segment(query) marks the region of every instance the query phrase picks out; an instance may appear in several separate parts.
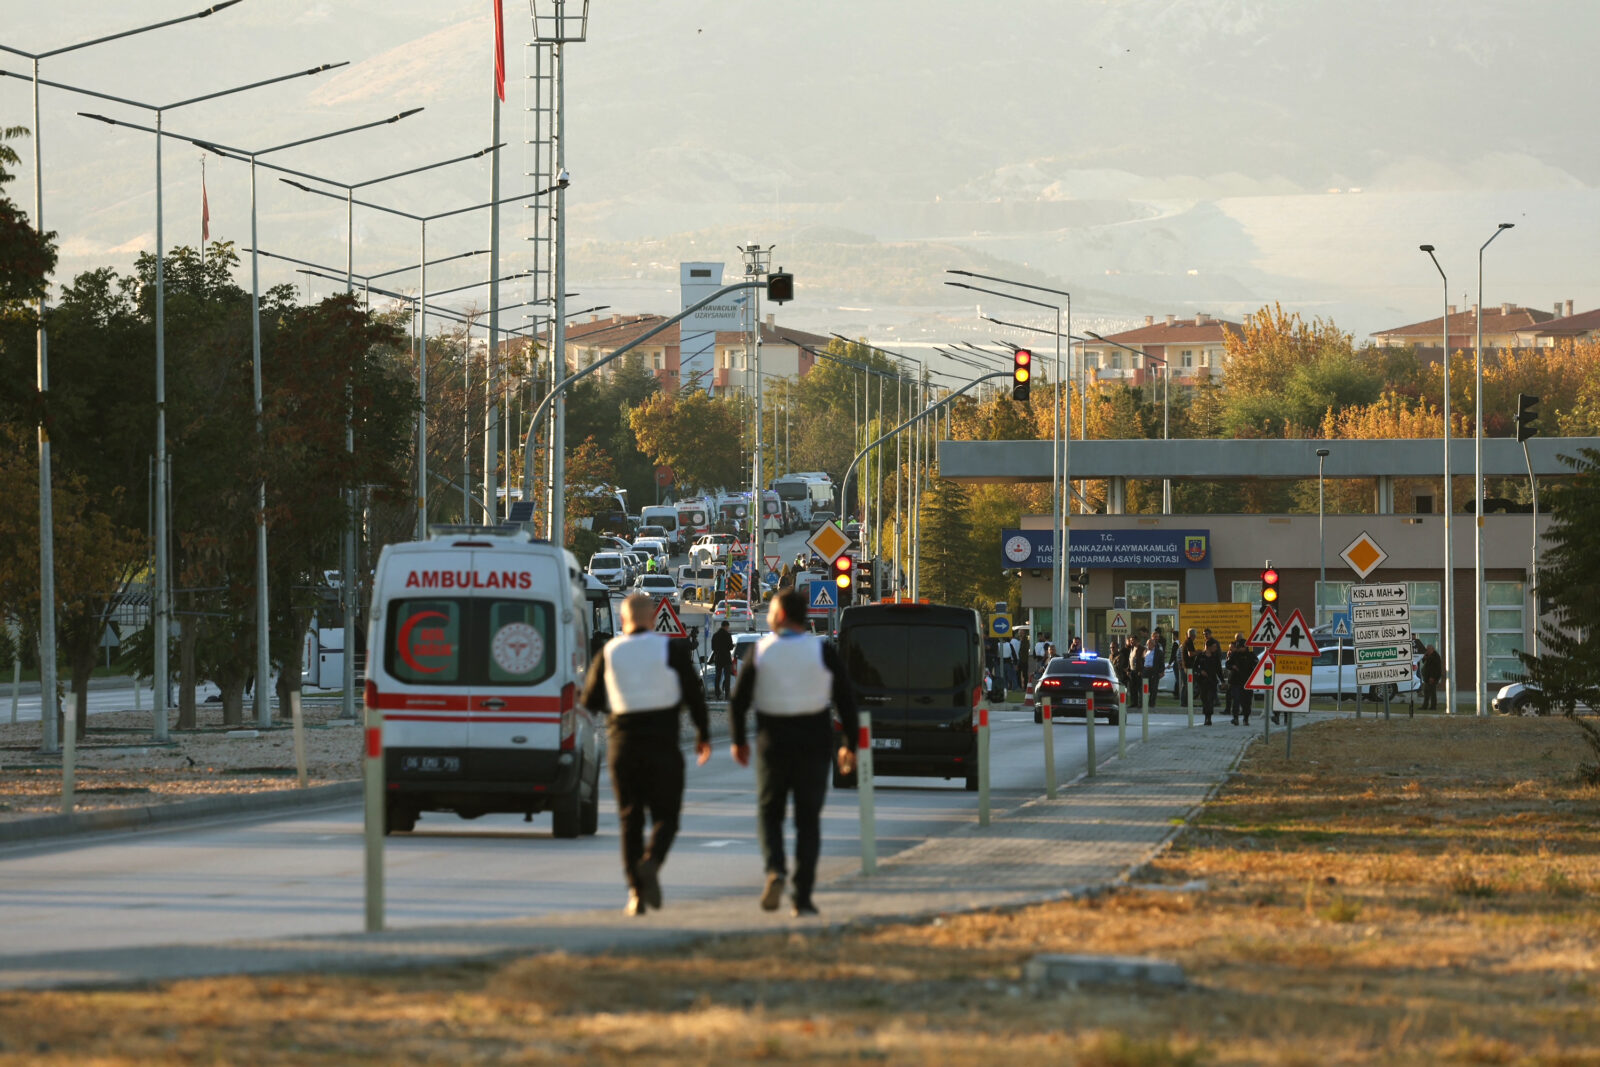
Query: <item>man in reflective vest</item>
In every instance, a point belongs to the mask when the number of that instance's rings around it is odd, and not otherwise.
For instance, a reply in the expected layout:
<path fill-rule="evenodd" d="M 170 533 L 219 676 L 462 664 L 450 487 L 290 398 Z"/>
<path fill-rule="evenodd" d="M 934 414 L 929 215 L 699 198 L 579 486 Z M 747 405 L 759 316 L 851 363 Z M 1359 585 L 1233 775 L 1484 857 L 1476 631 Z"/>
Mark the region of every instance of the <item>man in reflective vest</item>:
<path fill-rule="evenodd" d="M 710 758 L 709 721 L 705 698 L 688 642 L 652 631 L 655 603 L 647 594 L 633 594 L 621 603 L 624 633 L 607 642 L 590 667 L 581 703 L 592 711 L 611 715 L 608 742 L 610 773 L 617 801 L 624 872 L 630 889 L 626 912 L 635 916 L 663 906 L 658 874 L 677 832 L 684 788 L 684 761 L 679 746 L 680 708 L 687 707 L 695 728 L 697 762 L 703 765 Z M 647 809 L 652 825 L 648 851 L 643 838 Z"/>
<path fill-rule="evenodd" d="M 760 905 L 763 910 L 776 910 L 782 898 L 787 872 L 782 830 L 789 799 L 793 795 L 795 830 L 795 865 L 792 900 L 795 917 L 817 915 L 812 895 L 821 843 L 820 818 L 834 754 L 830 702 L 842 725 L 842 743 L 837 755 L 841 775 L 854 773 L 859 718 L 849 679 L 833 646 L 807 630 L 807 597 L 792 588 L 775 595 L 768 610 L 772 631 L 758 642 L 749 662 L 738 673 L 730 707 L 733 758 L 743 767 L 750 759 L 745 720 L 748 709 L 755 708 L 759 837 L 767 874 Z"/>

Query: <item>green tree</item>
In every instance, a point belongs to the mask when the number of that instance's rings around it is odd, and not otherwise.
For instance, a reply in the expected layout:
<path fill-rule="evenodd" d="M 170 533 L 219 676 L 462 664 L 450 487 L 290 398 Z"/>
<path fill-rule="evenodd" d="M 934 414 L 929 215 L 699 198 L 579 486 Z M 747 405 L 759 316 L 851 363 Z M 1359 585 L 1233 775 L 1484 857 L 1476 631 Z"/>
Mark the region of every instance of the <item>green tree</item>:
<path fill-rule="evenodd" d="M 955 481 L 936 477 L 922 506 L 919 529 L 919 586 L 934 602 L 972 607 L 976 601 L 977 575 L 980 564 L 970 511 L 971 499 L 964 485 Z"/>
<path fill-rule="evenodd" d="M 1546 620 L 1540 624 L 1541 653 L 1537 656 L 1521 653 L 1527 679 L 1539 688 L 1533 698 L 1542 713 L 1561 712 L 1579 728 L 1594 760 L 1581 769 L 1590 782 L 1600 782 L 1600 727 L 1578 714 L 1579 708 L 1600 708 L 1600 659 L 1595 656 L 1595 642 L 1600 630 L 1595 621 L 1594 605 L 1600 602 L 1600 448 L 1582 448 L 1577 456 L 1561 456 L 1574 476 L 1547 489 L 1546 500 L 1552 520 L 1536 583 L 1538 596 L 1552 607 Z"/>
<path fill-rule="evenodd" d="M 743 483 L 747 423 L 745 405 L 739 400 L 714 398 L 698 390 L 686 390 L 673 395 L 657 393 L 629 411 L 628 422 L 643 452 L 654 464 L 672 467 L 678 485 L 699 488 L 735 487 Z"/>

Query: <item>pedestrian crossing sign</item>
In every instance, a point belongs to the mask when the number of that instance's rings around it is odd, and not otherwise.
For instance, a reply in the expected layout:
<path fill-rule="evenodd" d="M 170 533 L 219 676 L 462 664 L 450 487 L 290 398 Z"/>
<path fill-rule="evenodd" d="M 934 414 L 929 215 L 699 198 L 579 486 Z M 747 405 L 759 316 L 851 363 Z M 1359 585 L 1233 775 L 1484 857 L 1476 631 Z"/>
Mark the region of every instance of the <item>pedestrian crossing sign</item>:
<path fill-rule="evenodd" d="M 810 615 L 825 615 L 838 606 L 835 590 L 831 583 L 823 581 L 812 581 L 809 586 L 810 592 L 808 606 Z"/>
<path fill-rule="evenodd" d="M 688 634 L 679 617 L 668 598 L 662 597 L 658 603 L 653 622 L 653 632 L 664 634 L 670 637 L 686 638 Z"/>

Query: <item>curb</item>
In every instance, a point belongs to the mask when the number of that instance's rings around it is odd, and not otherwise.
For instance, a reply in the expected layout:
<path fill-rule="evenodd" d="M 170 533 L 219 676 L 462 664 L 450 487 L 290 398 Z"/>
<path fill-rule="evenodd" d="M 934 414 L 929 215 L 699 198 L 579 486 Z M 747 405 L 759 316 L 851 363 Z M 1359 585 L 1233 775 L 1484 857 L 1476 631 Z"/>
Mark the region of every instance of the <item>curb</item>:
<path fill-rule="evenodd" d="M 139 807 L 34 817 L 0 823 L 0 844 L 30 843 L 39 840 L 92 832 L 150 829 L 163 825 L 222 815 L 245 814 L 332 803 L 359 797 L 363 787 L 359 780 L 300 789 L 290 789 L 264 793 L 234 794 Z"/>

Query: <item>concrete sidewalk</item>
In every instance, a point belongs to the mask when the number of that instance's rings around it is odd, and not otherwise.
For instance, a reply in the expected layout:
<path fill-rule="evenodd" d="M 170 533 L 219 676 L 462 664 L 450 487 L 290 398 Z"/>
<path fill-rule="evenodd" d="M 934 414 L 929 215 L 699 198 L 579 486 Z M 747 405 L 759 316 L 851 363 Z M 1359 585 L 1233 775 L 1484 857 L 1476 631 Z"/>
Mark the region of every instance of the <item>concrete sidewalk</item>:
<path fill-rule="evenodd" d="M 861 877 L 857 865 L 837 863 L 816 894 L 823 919 L 800 920 L 759 912 L 756 902 L 761 872 L 752 868 L 749 894 L 679 903 L 668 897 L 666 909 L 643 918 L 628 917 L 617 908 L 521 921 L 410 928 L 371 935 L 296 937 L 195 946 L 140 947 L 114 951 L 51 953 L 0 958 L 0 988 L 118 986 L 209 975 L 282 972 L 385 969 L 548 952 L 642 951 L 684 945 L 708 936 L 805 930 L 917 918 L 1067 897 L 1115 884 L 1161 848 L 1234 767 L 1245 745 L 1261 736 L 1258 730 L 1216 726 L 1158 733 L 1147 743 L 1130 743 L 1127 759 L 1104 758 L 1096 778 L 1080 777 L 1059 791 L 1057 800 L 1035 799 L 996 814 L 987 829 L 972 822 L 881 861 L 874 877 Z M 854 794 L 835 793 L 834 805 L 853 802 Z"/>

